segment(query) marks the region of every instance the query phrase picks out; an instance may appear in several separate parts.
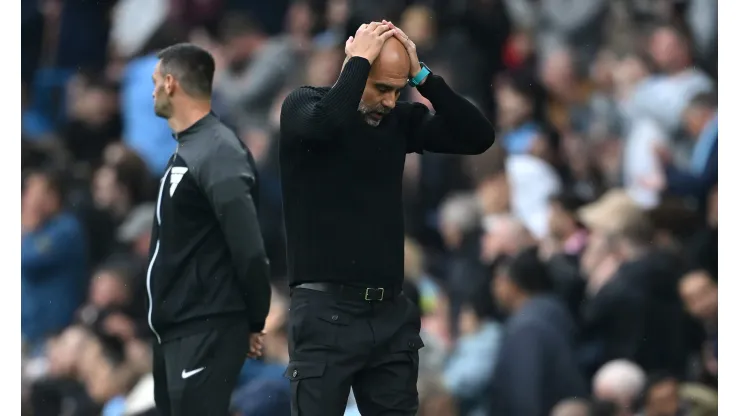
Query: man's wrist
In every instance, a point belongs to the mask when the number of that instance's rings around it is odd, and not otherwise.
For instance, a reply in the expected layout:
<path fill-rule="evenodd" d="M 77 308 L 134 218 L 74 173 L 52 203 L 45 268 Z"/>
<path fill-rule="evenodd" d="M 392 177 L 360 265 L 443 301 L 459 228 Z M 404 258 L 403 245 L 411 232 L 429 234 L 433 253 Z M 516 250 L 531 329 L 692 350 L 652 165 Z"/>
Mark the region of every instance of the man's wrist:
<path fill-rule="evenodd" d="M 426 81 L 428 77 L 431 73 L 431 71 L 425 64 L 420 62 L 420 66 L 418 71 L 413 71 L 409 80 L 409 84 L 414 87 L 422 86 Z"/>

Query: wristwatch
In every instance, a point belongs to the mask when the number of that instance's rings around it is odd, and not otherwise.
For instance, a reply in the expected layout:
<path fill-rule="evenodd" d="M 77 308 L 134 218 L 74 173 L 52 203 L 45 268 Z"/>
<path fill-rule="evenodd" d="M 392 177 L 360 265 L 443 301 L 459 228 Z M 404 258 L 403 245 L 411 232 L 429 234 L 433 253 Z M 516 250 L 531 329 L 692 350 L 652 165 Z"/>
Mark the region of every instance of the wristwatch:
<path fill-rule="evenodd" d="M 420 62 L 421 70 L 414 78 L 409 79 L 408 84 L 413 87 L 416 87 L 421 84 L 428 75 L 431 74 L 431 70 L 429 69 L 427 65 L 422 62 Z"/>

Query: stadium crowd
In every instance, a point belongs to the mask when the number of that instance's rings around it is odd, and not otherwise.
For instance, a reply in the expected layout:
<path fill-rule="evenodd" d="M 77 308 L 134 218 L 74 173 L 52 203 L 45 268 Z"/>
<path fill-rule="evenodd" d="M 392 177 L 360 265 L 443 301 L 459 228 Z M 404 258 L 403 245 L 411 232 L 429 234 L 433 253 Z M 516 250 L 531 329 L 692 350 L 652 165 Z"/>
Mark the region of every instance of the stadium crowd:
<path fill-rule="evenodd" d="M 283 97 L 296 85 L 332 85 L 341 68 L 344 40 L 364 21 L 390 19 L 415 41 L 421 60 L 490 116 L 497 129 L 497 144 L 483 156 L 407 155 L 404 181 L 406 224 L 405 291 L 422 310 L 420 416 L 490 415 L 530 416 L 707 416 L 717 414 L 717 199 L 717 0 L 62 0 L 22 0 L 22 30 L 22 306 L 24 414 L 39 416 L 76 415 L 133 416 L 154 415 L 146 278 L 156 185 L 176 144 L 165 121 L 154 116 L 151 75 L 159 48 L 187 40 L 210 50 L 217 62 L 214 109 L 248 145 L 260 168 L 260 221 L 272 267 L 274 288 L 263 359 L 246 361 L 231 405 L 236 416 L 289 416 L 289 383 L 283 376 L 288 360 L 284 239 L 277 155 L 278 120 Z M 409 87 L 404 99 L 431 104 Z M 346 415 L 359 415 L 350 396 Z"/>

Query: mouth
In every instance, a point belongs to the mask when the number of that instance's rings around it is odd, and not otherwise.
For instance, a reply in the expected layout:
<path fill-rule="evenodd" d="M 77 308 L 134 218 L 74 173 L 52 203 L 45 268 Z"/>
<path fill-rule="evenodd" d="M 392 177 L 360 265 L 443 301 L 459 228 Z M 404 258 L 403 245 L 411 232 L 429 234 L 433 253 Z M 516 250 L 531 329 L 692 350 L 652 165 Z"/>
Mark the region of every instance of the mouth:
<path fill-rule="evenodd" d="M 368 113 L 368 117 L 373 120 L 376 121 L 381 121 L 385 114 L 384 113 L 376 112 L 370 112 L 372 113 Z"/>

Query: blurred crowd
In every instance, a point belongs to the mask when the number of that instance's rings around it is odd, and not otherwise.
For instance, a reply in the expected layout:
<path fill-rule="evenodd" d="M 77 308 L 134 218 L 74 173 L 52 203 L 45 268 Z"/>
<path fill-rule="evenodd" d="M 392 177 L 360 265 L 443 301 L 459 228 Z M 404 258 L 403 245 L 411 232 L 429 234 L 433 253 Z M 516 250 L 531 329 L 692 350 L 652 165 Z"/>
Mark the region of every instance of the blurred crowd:
<path fill-rule="evenodd" d="M 332 85 L 342 67 L 344 41 L 364 21 L 390 19 L 417 44 L 421 60 L 490 117 L 497 129 L 497 145 L 481 156 L 408 155 L 404 177 L 406 224 L 405 292 L 420 305 L 425 346 L 420 352 L 420 415 L 429 416 L 678 416 L 717 415 L 717 229 L 717 0 L 22 0 L 22 255 L 23 413 L 38 416 L 76 415 L 132 416 L 154 415 L 146 279 L 156 185 L 176 144 L 166 123 L 153 114 L 151 76 L 159 49 L 178 42 L 190 41 L 211 51 L 217 62 L 213 108 L 248 145 L 260 168 L 260 221 L 273 272 L 274 288 L 263 359 L 246 361 L 232 403 L 234 416 L 289 416 L 289 382 L 282 377 L 288 360 L 284 239 L 277 158 L 278 122 L 282 98 L 297 85 Z M 432 105 L 414 90 L 406 89 L 402 98 Z M 359 415 L 350 395 L 346 415 Z"/>

